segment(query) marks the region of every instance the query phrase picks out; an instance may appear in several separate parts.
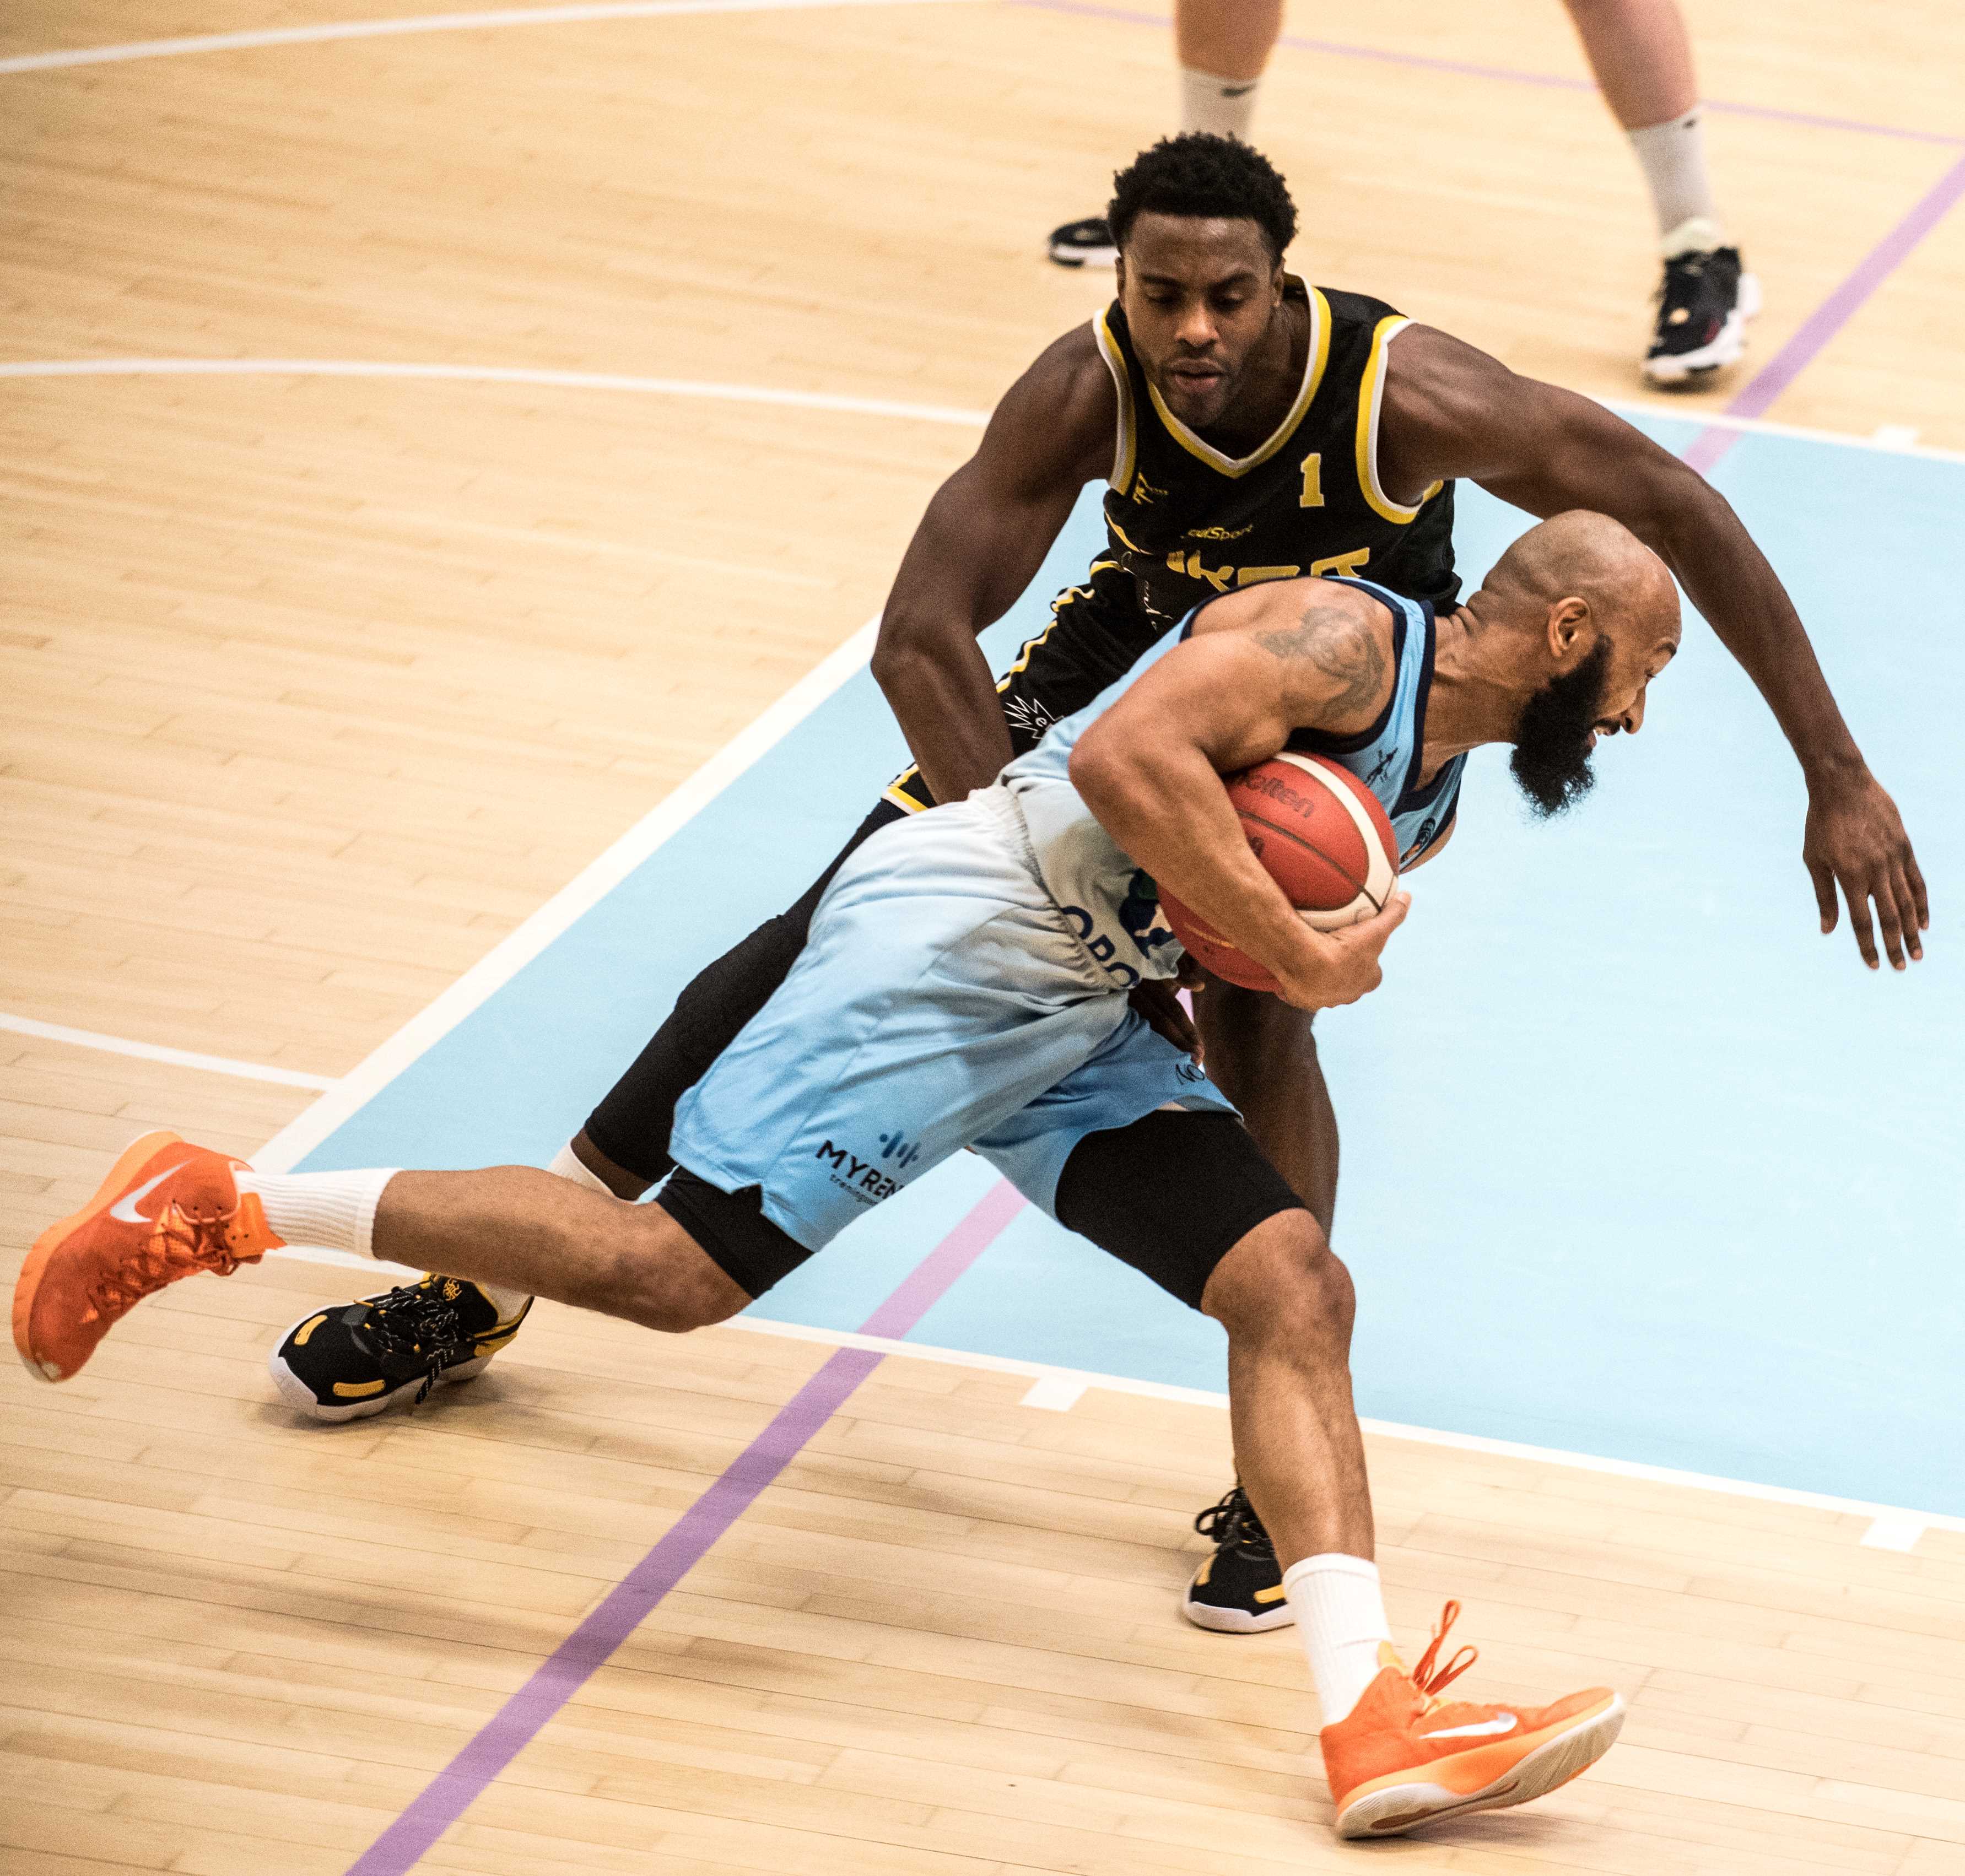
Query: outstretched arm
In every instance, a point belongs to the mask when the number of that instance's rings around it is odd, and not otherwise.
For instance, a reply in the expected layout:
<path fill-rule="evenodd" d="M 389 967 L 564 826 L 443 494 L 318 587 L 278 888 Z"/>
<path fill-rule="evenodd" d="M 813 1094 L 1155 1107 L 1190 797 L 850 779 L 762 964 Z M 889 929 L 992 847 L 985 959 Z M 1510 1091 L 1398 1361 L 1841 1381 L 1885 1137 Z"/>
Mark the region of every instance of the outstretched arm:
<path fill-rule="evenodd" d="M 1893 966 L 1922 956 L 1918 933 L 1929 924 L 1926 888 L 1894 803 L 1872 776 L 1838 708 L 1798 615 L 1777 576 L 1725 500 L 1699 474 L 1605 409 L 1574 394 L 1513 374 L 1494 358 L 1433 329 L 1415 326 L 1400 334 L 1393 348 L 1381 426 L 1381 474 L 1394 492 L 1423 488 L 1436 479 L 1463 476 L 1539 518 L 1581 507 L 1613 516 L 1658 553 L 1765 699 L 1801 763 L 1809 797 L 1803 856 L 1815 886 L 1824 932 L 1838 922 L 1837 884 L 1848 901 L 1852 930 L 1866 962 L 1878 965 L 1870 902 Z"/>
<path fill-rule="evenodd" d="M 872 666 L 936 800 L 957 799 L 991 781 L 1013 753 L 989 665 L 976 642 L 976 634 L 1004 614 L 1034 578 L 1085 483 L 1110 471 L 1117 429 L 1117 393 L 1088 329 L 1054 342 L 1002 398 L 975 456 L 946 481 L 931 500 L 907 549 L 883 613 Z"/>
<path fill-rule="evenodd" d="M 1286 1001 L 1308 1010 L 1355 1001 L 1380 982 L 1379 952 L 1407 910 L 1399 895 L 1375 919 L 1331 934 L 1307 927 L 1251 850 L 1222 777 L 1276 754 L 1300 725 L 1353 731 L 1372 722 L 1391 686 L 1389 621 L 1362 619 L 1355 599 L 1328 599 L 1323 582 L 1299 581 L 1296 606 L 1278 603 L 1282 586 L 1263 593 L 1260 619 L 1248 630 L 1215 631 L 1178 647 L 1143 676 L 1084 732 L 1072 755 L 1070 778 L 1093 814 L 1137 865 L 1277 978 Z"/>

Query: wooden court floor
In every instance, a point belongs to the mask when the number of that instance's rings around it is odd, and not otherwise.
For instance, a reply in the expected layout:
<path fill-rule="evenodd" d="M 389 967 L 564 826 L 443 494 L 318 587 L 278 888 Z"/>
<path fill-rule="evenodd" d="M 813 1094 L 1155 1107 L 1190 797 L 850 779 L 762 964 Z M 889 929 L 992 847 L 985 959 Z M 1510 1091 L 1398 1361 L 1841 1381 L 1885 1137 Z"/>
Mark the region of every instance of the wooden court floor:
<path fill-rule="evenodd" d="M 1107 290 L 1041 262 L 1043 232 L 1097 205 L 1111 167 L 1166 127 L 1169 54 L 1150 8 L 957 2 L 719 13 L 336 40 L 0 74 L 0 360 L 298 360 L 600 374 L 908 405 L 928 415 L 682 397 L 639 387 L 284 373 L 0 377 L 0 1014 L 327 1078 L 346 1073 L 874 612 L 919 507 L 1009 376 Z M 1198 1550 L 1187 1522 L 1227 1477 L 1226 1424 L 1214 1410 L 1095 1390 L 1063 1414 L 1021 1405 L 1021 1378 L 892 1358 L 424 1863 L 510 1876 L 585 1870 L 947 1872 L 1401 1867 L 1482 1871 L 1965 1873 L 1965 1538 L 1934 1531 L 1902 1554 L 1861 1546 L 1861 1519 L 1392 1441 L 1372 1452 L 1394 1621 L 1411 1638 L 1455 1595 L 1495 1698 L 1613 1681 L 1634 1701 L 1624 1741 L 1591 1776 L 1538 1807 L 1359 1852 L 1332 1840 L 1297 1642 L 1201 1635 L 1172 1606 Z M 731 1328 L 674 1344 L 547 1309 L 487 1378 L 404 1418 L 302 1431 L 275 1408 L 261 1366 L 269 1339 L 346 1274 L 288 1261 L 150 1306 L 65 1389 L 0 1380 L 0 1872 L 343 1871 L 818 1366 L 822 1347 Z M 1631 400 L 1653 273 L 1635 178 L 1592 95 L 1443 66 L 1574 79 L 1582 69 L 1553 0 L 1404 1 L 1347 15 L 1298 3 L 1281 53 L 1257 127 L 1303 207 L 1302 271 L 1378 293 L 1542 376 Z M 1722 197 L 1769 297 L 1738 390 L 1965 155 L 1958 14 L 1929 5 L 1745 9 L 1693 5 Z M 0 1236 L 5 1271 L 134 1132 L 159 1122 L 248 1153 L 307 1104 L 309 1091 L 0 1030 Z M 1764 413 L 1775 421 L 1965 448 L 1965 386 L 1952 342 L 1965 246 L 1957 214 L 1938 222 Z M 404 0 L 33 2 L 0 19 L 0 56 L 407 14 Z"/>

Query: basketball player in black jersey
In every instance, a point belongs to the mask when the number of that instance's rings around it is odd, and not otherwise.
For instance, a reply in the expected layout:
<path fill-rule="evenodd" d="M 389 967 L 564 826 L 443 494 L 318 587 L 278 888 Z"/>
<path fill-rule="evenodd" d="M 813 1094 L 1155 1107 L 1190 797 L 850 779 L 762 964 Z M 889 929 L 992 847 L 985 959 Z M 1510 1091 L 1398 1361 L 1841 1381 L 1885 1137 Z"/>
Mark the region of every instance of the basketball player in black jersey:
<path fill-rule="evenodd" d="M 1613 515 L 1661 556 L 1768 702 L 1800 762 L 1809 795 L 1803 852 L 1826 932 L 1837 922 L 1839 883 L 1864 962 L 1877 965 L 1870 905 L 1893 967 L 1920 956 L 1925 889 L 1893 802 L 1871 776 L 1838 711 L 1786 592 L 1725 502 L 1696 473 L 1588 399 L 1513 374 L 1495 359 L 1365 296 L 1307 286 L 1282 267 L 1296 216 L 1283 181 L 1262 157 L 1237 141 L 1195 134 L 1163 141 L 1118 177 L 1109 217 L 1121 250 L 1118 299 L 1098 319 L 1050 345 L 999 403 L 977 452 L 934 496 L 905 557 L 884 614 L 873 666 L 917 759 L 854 837 L 988 782 L 1051 722 L 1081 708 L 1196 604 L 1222 591 L 1301 573 L 1354 573 L 1446 610 L 1458 595 L 1451 538 L 1454 479 L 1464 477 L 1538 517 L 1581 508 Z M 831 869 L 801 900 L 705 971 L 554 1168 L 597 1188 L 633 1197 L 666 1175 L 674 1105 L 784 979 Z M 324 1418 L 375 1411 L 478 1370 L 516 1329 L 527 1299 L 433 1278 L 329 1319 L 301 1347 L 291 1332 L 272 1358 L 283 1395 Z M 1339 1139 L 1308 1017 L 1274 997 L 1213 982 L 1195 1002 L 1209 1071 L 1327 1232 L 1334 1209 Z M 1026 589 L 1087 480 L 1107 480 L 1108 547 L 999 683 L 975 641 Z M 1218 1544 L 1184 1606 L 1205 1626 L 1246 1630 L 1289 1621 L 1265 1536 L 1237 1490 L 1201 1521 Z M 1169 997 L 1150 1013 L 1178 1041 L 1192 1039 Z"/>

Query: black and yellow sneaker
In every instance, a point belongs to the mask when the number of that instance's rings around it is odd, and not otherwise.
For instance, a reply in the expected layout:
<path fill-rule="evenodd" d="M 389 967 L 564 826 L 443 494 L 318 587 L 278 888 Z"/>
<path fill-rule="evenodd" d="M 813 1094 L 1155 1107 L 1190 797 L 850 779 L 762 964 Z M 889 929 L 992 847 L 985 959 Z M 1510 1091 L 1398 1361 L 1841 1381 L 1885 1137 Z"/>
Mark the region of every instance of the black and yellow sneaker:
<path fill-rule="evenodd" d="M 1693 388 L 1741 356 L 1746 347 L 1746 326 L 1761 310 L 1761 295 L 1757 277 L 1745 270 L 1738 248 L 1722 243 L 1718 225 L 1703 217 L 1687 220 L 1670 236 L 1653 336 L 1642 368 L 1646 379 L 1667 389 Z"/>
<path fill-rule="evenodd" d="M 1116 260 L 1118 251 L 1108 223 L 1101 217 L 1092 217 L 1062 225 L 1050 234 L 1047 246 L 1049 258 L 1056 264 L 1068 267 L 1111 266 Z"/>
<path fill-rule="evenodd" d="M 514 1315 L 503 1319 L 489 1297 L 474 1283 L 433 1274 L 416 1282 L 304 1318 L 290 1327 L 269 1357 L 269 1372 L 283 1399 L 296 1410 L 318 1420 L 337 1422 L 376 1415 L 406 1399 L 420 1404 L 436 1386 L 473 1378 L 513 1338 L 532 1305 L 529 1298 Z"/>
<path fill-rule="evenodd" d="M 1194 1528 L 1217 1547 L 1195 1574 L 1182 1605 L 1182 1612 L 1191 1622 L 1214 1631 L 1241 1633 L 1259 1633 L 1288 1625 L 1294 1619 L 1285 1593 L 1274 1546 L 1239 1482 L 1217 1503 L 1196 1516 Z"/>

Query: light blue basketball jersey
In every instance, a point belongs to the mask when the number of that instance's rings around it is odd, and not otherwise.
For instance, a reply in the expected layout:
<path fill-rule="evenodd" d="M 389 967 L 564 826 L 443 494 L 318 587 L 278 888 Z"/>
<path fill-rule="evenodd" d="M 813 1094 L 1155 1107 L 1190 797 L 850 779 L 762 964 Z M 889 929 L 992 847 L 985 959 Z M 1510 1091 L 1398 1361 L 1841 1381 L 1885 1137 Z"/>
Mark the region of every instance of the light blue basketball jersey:
<path fill-rule="evenodd" d="M 1392 694 L 1376 723 L 1359 735 L 1344 738 L 1309 730 L 1297 731 L 1286 747 L 1294 752 L 1322 755 L 1362 780 L 1385 808 L 1398 841 L 1401 868 L 1414 865 L 1442 837 L 1453 821 L 1466 759 L 1463 753 L 1448 760 L 1430 782 L 1420 786 L 1426 706 L 1433 674 L 1436 628 L 1431 606 L 1398 596 L 1368 580 L 1346 579 L 1335 582 L 1363 589 L 1388 606 L 1393 613 L 1395 670 Z"/>
<path fill-rule="evenodd" d="M 1069 763 L 1078 739 L 1144 672 L 1188 636 L 1199 607 L 1082 709 L 1052 725 L 1035 748 L 1006 766 L 999 778 L 1021 807 L 1044 884 L 1115 982 L 1126 987 L 1141 978 L 1172 977 L 1178 966 L 1179 948 L 1159 912 L 1156 888 L 1095 819 L 1069 781 Z M 1291 737 L 1289 750 L 1326 757 L 1359 778 L 1384 806 L 1399 843 L 1401 866 L 1413 865 L 1443 836 L 1455 814 L 1465 757 L 1455 757 L 1423 787 L 1420 786 L 1426 702 L 1433 675 L 1436 632 L 1431 607 L 1365 580 L 1345 580 L 1385 604 L 1394 616 L 1394 676 L 1391 695 L 1377 721 L 1365 732 L 1347 738 L 1303 729 Z"/>

